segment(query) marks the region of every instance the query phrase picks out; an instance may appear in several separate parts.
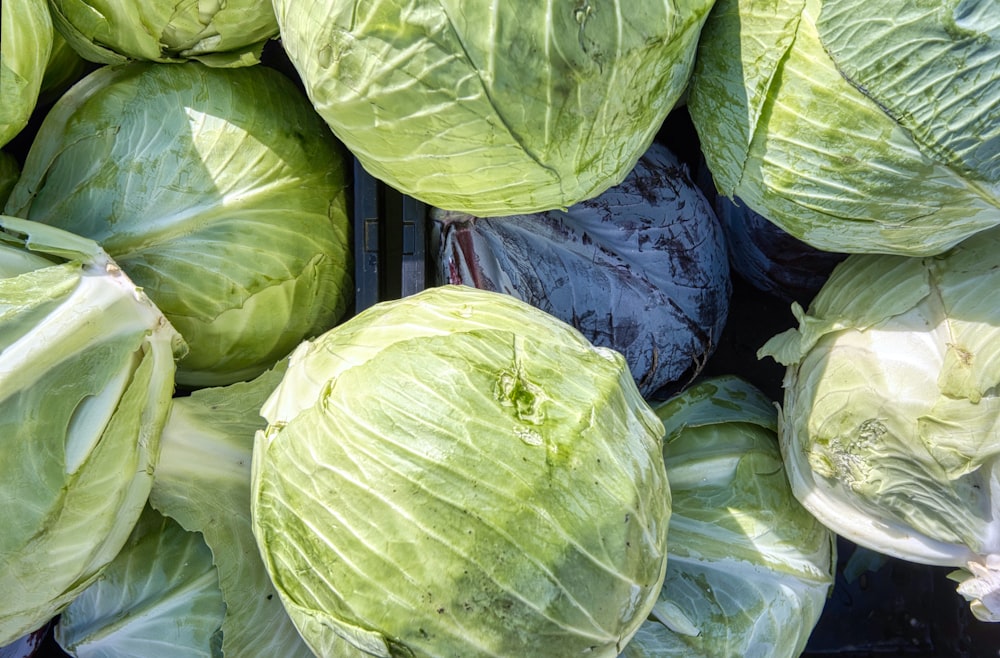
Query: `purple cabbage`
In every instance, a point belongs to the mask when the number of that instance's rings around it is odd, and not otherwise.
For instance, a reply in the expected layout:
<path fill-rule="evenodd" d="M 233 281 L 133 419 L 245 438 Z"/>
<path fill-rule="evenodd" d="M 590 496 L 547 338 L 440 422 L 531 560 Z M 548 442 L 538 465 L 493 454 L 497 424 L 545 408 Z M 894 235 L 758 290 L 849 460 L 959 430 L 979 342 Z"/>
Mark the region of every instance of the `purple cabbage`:
<path fill-rule="evenodd" d="M 796 238 L 745 205 L 739 199 L 733 200 L 718 195 L 715 202 L 715 209 L 724 229 L 732 268 L 757 289 L 787 302 L 797 301 L 806 306 L 826 281 L 835 265 L 845 258 L 846 254 L 822 251 Z"/>
<path fill-rule="evenodd" d="M 440 282 L 466 285 L 512 295 L 575 326 L 594 344 L 612 348 L 624 354 L 638 387 L 644 395 L 678 390 L 696 376 L 717 345 L 727 317 L 731 285 L 724 237 L 717 217 L 701 191 L 691 181 L 686 167 L 664 146 L 653 144 L 621 184 L 563 211 L 489 218 L 441 212 L 437 215 L 440 249 L 438 263 Z"/>
<path fill-rule="evenodd" d="M 806 307 L 823 285 L 836 265 L 847 256 L 843 253 L 822 251 L 796 238 L 748 206 L 739 198 L 732 199 L 717 193 L 714 181 L 702 157 L 695 166 L 697 172 L 696 183 L 712 205 L 723 229 L 732 271 L 757 290 L 788 303 L 795 301 Z"/>
<path fill-rule="evenodd" d="M 40 652 L 50 629 L 51 622 L 48 622 L 39 628 L 22 636 L 14 641 L 4 646 L 0 646 L 0 658 L 33 658 L 47 655 Z"/>

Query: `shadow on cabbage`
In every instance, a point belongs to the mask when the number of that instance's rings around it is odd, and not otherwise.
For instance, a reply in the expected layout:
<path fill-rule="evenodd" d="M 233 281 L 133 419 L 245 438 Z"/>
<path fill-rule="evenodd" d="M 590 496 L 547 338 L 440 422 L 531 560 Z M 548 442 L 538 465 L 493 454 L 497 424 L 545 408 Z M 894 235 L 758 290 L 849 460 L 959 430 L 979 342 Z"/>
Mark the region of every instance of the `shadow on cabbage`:
<path fill-rule="evenodd" d="M 349 246 L 346 155 L 295 85 L 280 73 L 264 67 L 214 69 L 195 62 L 171 65 L 139 63 L 105 66 L 91 73 L 65 93 L 44 117 L 5 207 L 6 213 L 49 224 L 95 239 L 154 301 L 186 339 L 190 351 L 178 364 L 177 383 L 191 387 L 226 384 L 255 377 L 291 351 L 302 339 L 328 329 L 348 311 L 352 289 L 352 264 Z"/>

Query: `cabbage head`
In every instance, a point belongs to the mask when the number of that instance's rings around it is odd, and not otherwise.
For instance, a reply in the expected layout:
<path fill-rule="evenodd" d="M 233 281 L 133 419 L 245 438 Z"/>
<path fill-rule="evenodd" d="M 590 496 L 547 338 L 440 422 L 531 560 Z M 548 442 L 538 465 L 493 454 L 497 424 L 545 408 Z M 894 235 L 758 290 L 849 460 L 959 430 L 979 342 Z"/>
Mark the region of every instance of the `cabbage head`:
<path fill-rule="evenodd" d="M 270 0 L 221 0 L 210 2 L 178 2 L 174 0 L 50 0 L 53 21 L 56 27 L 74 49 L 87 60 L 104 64 L 122 63 L 133 60 L 177 63 L 190 60 L 197 60 L 207 65 L 228 67 L 252 65 L 258 63 L 265 42 L 277 36 L 278 30 Z"/>
<path fill-rule="evenodd" d="M 619 183 L 634 166 L 681 95 L 688 80 L 701 27 L 714 0 L 693 0 L 542 3 L 530 1 L 488 2 L 481 0 L 274 0 L 283 45 L 316 108 L 370 174 L 397 189 L 438 208 L 484 217 L 534 212 L 567 207 Z"/>
<path fill-rule="evenodd" d="M 0 217 L 0 516 L 3 520 L 0 548 L 0 647 L 45 623 L 93 581 L 125 543 L 150 493 L 160 438 L 174 388 L 174 357 L 184 349 L 181 340 L 164 316 L 94 242 L 52 227 L 9 217 Z"/>
<path fill-rule="evenodd" d="M 26 126 L 37 104 L 46 68 L 53 46 L 54 30 L 47 0 L 4 0 L 0 5 L 0 100 L 0 146 L 5 145 Z"/>
<path fill-rule="evenodd" d="M 722 195 L 738 198 L 792 235 L 820 249 L 836 252 L 873 252 L 920 256 L 937 254 L 975 233 L 1000 223 L 1000 14 L 995 0 L 884 1 L 854 0 L 719 0 L 705 25 L 687 102 L 708 164 Z"/>
<path fill-rule="evenodd" d="M 780 441 L 791 485 L 798 500 L 828 527 L 859 545 L 887 555 L 920 563 L 958 567 L 959 590 L 971 603 L 973 612 L 982 619 L 1000 622 L 1000 282 L 1000 234 L 995 229 L 975 235 L 941 256 L 921 258 L 856 253 L 838 265 L 807 311 L 792 306 L 800 325 L 769 340 L 759 352 L 787 365 Z"/>
<path fill-rule="evenodd" d="M 196 62 L 169 65 L 139 62 L 95 69 L 61 97 L 42 122 L 6 206 L 6 213 L 57 226 L 99 242 L 136 284 L 142 287 L 187 341 L 190 351 L 178 364 L 177 382 L 189 386 L 222 385 L 255 377 L 291 351 L 302 339 L 325 331 L 343 316 L 353 295 L 347 200 L 347 167 L 343 149 L 289 78 L 265 66 L 230 69 L 209 68 Z"/>
<path fill-rule="evenodd" d="M 732 375 L 706 379 L 654 408 L 666 427 L 664 447 L 665 467 L 672 494 L 667 571 L 657 604 L 624 652 L 623 658 L 746 656 L 750 658 L 798 658 L 821 615 L 833 583 L 836 552 L 834 535 L 795 499 L 786 476 L 777 439 L 777 413 L 770 399 L 750 384 Z"/>
<path fill-rule="evenodd" d="M 574 328 L 509 295 L 447 285 L 374 306 L 294 351 L 284 377 L 261 411 L 269 425 L 256 436 L 252 467 L 252 515 L 255 536 L 275 587 L 302 636 L 318 656 L 338 656 L 615 656 L 651 610 L 663 579 L 670 500 L 661 451 L 663 425 L 642 398 L 620 353 L 593 346 Z"/>

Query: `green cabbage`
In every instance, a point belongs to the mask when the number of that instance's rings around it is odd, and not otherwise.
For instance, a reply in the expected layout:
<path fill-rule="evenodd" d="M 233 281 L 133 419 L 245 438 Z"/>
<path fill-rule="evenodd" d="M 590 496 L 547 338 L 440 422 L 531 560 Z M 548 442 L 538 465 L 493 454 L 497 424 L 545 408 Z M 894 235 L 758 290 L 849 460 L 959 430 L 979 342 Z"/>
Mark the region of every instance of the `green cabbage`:
<path fill-rule="evenodd" d="M 772 338 L 759 352 L 787 365 L 780 439 L 789 477 L 796 497 L 828 527 L 861 546 L 908 561 L 963 568 L 961 592 L 971 600 L 973 611 L 981 618 L 1000 621 L 1000 358 L 1000 234 L 993 229 L 976 235 L 940 256 L 923 258 L 854 254 L 838 266 L 806 312 L 794 305 L 800 326 Z"/>
<path fill-rule="evenodd" d="M 687 103 L 717 188 L 727 197 L 735 197 L 794 236 L 818 248 L 835 252 L 879 252 L 906 255 L 933 255 L 975 233 L 1000 223 L 1000 15 L 995 0 L 938 0 L 875 2 L 867 0 L 719 0 L 705 25 Z"/>
<path fill-rule="evenodd" d="M 312 650 L 322 656 L 524 656 L 617 655 L 655 603 L 664 572 L 670 493 L 662 466 L 662 424 L 642 398 L 620 353 L 593 346 L 572 327 L 508 295 L 448 285 L 375 306 L 294 351 L 285 377 L 261 410 L 269 425 L 256 437 L 252 471 L 252 514 L 255 536 L 273 581 L 293 621 Z"/>
<path fill-rule="evenodd" d="M 4 146 L 26 126 L 37 103 L 46 67 L 53 45 L 53 27 L 47 0 L 4 0 L 0 5 L 0 105 L 0 147 Z"/>
<path fill-rule="evenodd" d="M 348 170 L 342 148 L 292 82 L 277 71 L 262 66 L 218 70 L 193 62 L 170 65 L 143 63 L 103 67 L 91 73 L 60 98 L 41 124 L 6 206 L 6 213 L 57 226 L 97 241 L 151 298 L 188 342 L 190 352 L 178 365 L 177 382 L 190 386 L 220 385 L 252 378 L 273 365 L 304 338 L 328 329 L 345 314 L 353 294 L 347 201 Z"/>
<path fill-rule="evenodd" d="M 176 63 L 191 60 L 214 66 L 234 67 L 257 64 L 266 41 L 277 36 L 278 28 L 269 0 L 211 0 L 195 2 L 178 2 L 174 0 L 51 0 L 52 18 L 57 28 L 76 51 L 90 61 L 107 64 L 138 60 Z"/>
<path fill-rule="evenodd" d="M 597 3 L 582 0 L 565 3 L 378 0 L 373 2 L 321 0 L 276 0 L 274 4 L 283 44 L 317 110 L 370 173 L 397 189 L 436 207 L 482 217 L 526 213 L 568 207 L 620 183 L 648 147 L 664 119 L 680 97 L 690 75 L 700 29 L 714 0 L 640 0 Z"/>
<path fill-rule="evenodd" d="M 97 577 L 124 544 L 150 492 L 162 428 L 174 388 L 174 358 L 183 352 L 183 343 L 162 314 L 94 242 L 52 227 L 9 217 L 0 217 L 0 500 L 3 522 L 0 550 L 0 647 L 46 622 Z"/>
<path fill-rule="evenodd" d="M 777 416 L 774 405 L 758 390 L 742 379 L 729 376 L 706 379 L 678 395 L 653 407 L 666 426 L 664 450 L 666 471 L 672 494 L 672 513 L 669 529 L 668 564 L 664 584 L 652 614 L 627 647 L 622 658 L 747 656 L 764 658 L 797 657 L 802 653 L 832 589 L 836 551 L 835 536 L 797 502 L 788 484 L 777 439 Z"/>

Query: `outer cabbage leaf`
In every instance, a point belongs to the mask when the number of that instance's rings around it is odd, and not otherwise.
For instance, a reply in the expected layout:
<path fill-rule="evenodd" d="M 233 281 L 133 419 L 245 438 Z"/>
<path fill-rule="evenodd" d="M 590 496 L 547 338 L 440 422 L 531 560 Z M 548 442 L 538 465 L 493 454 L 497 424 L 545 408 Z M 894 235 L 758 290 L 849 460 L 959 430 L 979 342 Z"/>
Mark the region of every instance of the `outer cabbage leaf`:
<path fill-rule="evenodd" d="M 199 534 L 185 530 L 175 522 L 147 506 L 122 549 L 97 580 L 70 603 L 60 616 L 55 627 L 55 639 L 64 650 L 76 658 L 129 658 L 139 656 L 169 655 L 173 658 L 220 658 L 220 626 L 226 607 L 219 589 L 218 575 L 212 563 L 212 555 Z"/>
<path fill-rule="evenodd" d="M 226 611 L 221 626 L 223 655 L 241 658 L 262 657 L 307 658 L 313 655 L 301 639 L 284 609 L 264 567 L 251 529 L 250 506 L 251 456 L 255 432 L 266 425 L 258 410 L 280 382 L 286 363 L 282 361 L 279 366 L 248 382 L 203 389 L 175 399 L 162 435 L 160 456 L 150 496 L 150 503 L 162 513 L 175 519 L 187 530 L 200 533 L 211 550 Z"/>
<path fill-rule="evenodd" d="M 1000 63 L 1000 13 L 992 0 L 927 0 L 894 3 L 891 20 L 885 20 L 886 7 L 861 0 L 839 0 L 823 2 L 816 24 L 822 42 L 844 77 L 907 130 L 920 150 L 973 181 L 991 182 L 994 200 L 1000 183 Z"/>
<path fill-rule="evenodd" d="M 144 288 L 187 341 L 191 350 L 178 366 L 177 382 L 192 386 L 227 384 L 257 376 L 291 351 L 304 337 L 316 335 L 341 319 L 353 294 L 346 195 L 347 177 L 344 153 L 301 93 L 286 76 L 262 66 L 239 69 L 213 69 L 194 63 L 170 65 L 136 63 L 96 69 L 61 97 L 41 125 L 6 207 L 8 213 L 58 226 L 98 241 L 137 284 Z"/>
<path fill-rule="evenodd" d="M 565 207 L 594 196 L 622 181 L 644 151 L 688 82 L 698 37 L 713 0 L 684 0 L 593 3 L 585 1 L 565 3 L 379 0 L 375 2 L 317 0 L 275 1 L 282 42 L 316 108 L 369 172 L 401 191 L 438 208 L 481 216 L 520 214 Z"/>
<path fill-rule="evenodd" d="M 177 2 L 173 0 L 51 0 L 52 15 L 56 27 L 77 52 L 90 61 L 105 64 L 112 64 L 135 60 L 178 63 L 189 60 L 197 60 L 208 65 L 230 67 L 253 65 L 259 62 L 261 52 L 266 41 L 277 36 L 278 29 L 271 3 L 266 0 L 231 0 L 211 2 Z"/>
<path fill-rule="evenodd" d="M 664 450 L 666 470 L 673 498 L 669 533 L 668 564 L 663 588 L 652 614 L 623 652 L 623 657 L 718 656 L 796 657 L 801 654 L 823 610 L 833 579 L 835 536 L 797 502 L 788 484 L 778 444 L 775 408 L 759 390 L 739 378 L 726 376 L 705 380 L 654 408 L 666 427 Z"/>
<path fill-rule="evenodd" d="M 620 354 L 593 346 L 570 326 L 510 296 L 463 287 L 445 286 L 374 306 L 293 352 L 286 376 L 262 410 L 269 426 L 257 436 L 253 459 L 252 509 L 255 535 L 275 586 L 304 638 L 318 655 L 547 655 L 615 655 L 652 608 L 663 575 L 670 498 L 662 463 L 662 424 L 641 397 Z"/>
<path fill-rule="evenodd" d="M 665 146 L 653 144 L 622 183 L 591 199 L 579 203 L 566 210 L 488 219 L 452 214 L 442 217 L 438 266 L 442 280 L 510 294 L 573 325 L 593 343 L 622 352 L 642 393 L 648 397 L 668 384 L 677 389 L 693 380 L 716 347 L 727 318 L 731 285 L 724 237 L 715 214 L 680 162 Z"/>
<path fill-rule="evenodd" d="M 148 497 L 162 429 L 174 388 L 174 357 L 182 353 L 183 343 L 162 314 L 94 242 L 46 225 L 0 216 L 0 404 L 0 511 L 5 527 L 0 537 L 0 646 L 42 625 L 92 582 L 124 544 Z M 12 258 L 12 250 L 31 252 Z"/>
<path fill-rule="evenodd" d="M 989 17 L 990 0 L 897 3 L 827 2 L 823 0 L 719 0 L 706 23 L 687 102 L 709 166 L 722 195 L 741 198 L 751 208 L 801 240 L 827 251 L 927 255 L 940 253 L 970 235 L 1000 223 L 1000 155 L 997 148 L 1000 123 L 1000 47 L 995 16 Z"/>
<path fill-rule="evenodd" d="M 977 616 L 1000 621 L 997 569 L 1000 565 L 1000 400 L 997 395 L 1000 354 L 995 309 L 1000 307 L 1000 234 L 991 230 L 972 237 L 941 256 L 923 259 L 855 254 L 839 265 L 806 313 L 795 307 L 800 326 L 773 338 L 759 352 L 788 366 L 783 409 L 782 449 L 795 495 L 827 526 L 858 544 L 905 560 L 966 568 L 964 592 L 972 592 Z"/>
<path fill-rule="evenodd" d="M 54 31 L 47 0 L 5 0 L 0 6 L 0 97 L 3 101 L 0 105 L 0 147 L 6 144 L 26 126 L 37 103 L 48 59 L 52 48 Z"/>

